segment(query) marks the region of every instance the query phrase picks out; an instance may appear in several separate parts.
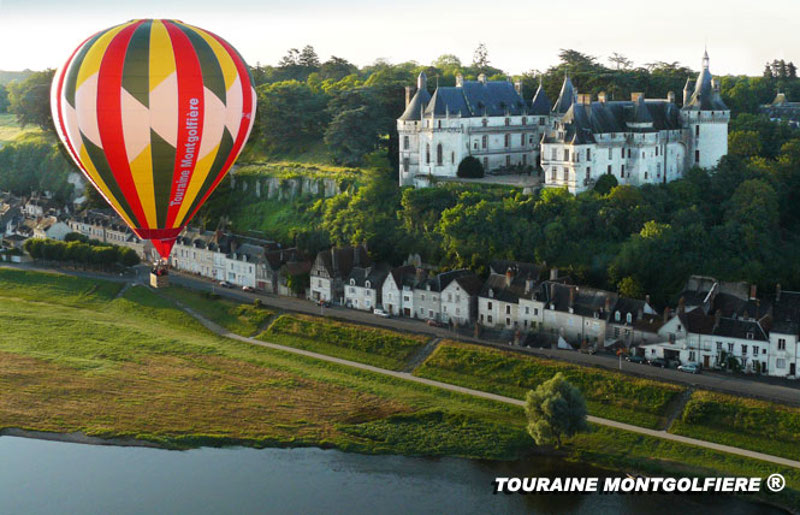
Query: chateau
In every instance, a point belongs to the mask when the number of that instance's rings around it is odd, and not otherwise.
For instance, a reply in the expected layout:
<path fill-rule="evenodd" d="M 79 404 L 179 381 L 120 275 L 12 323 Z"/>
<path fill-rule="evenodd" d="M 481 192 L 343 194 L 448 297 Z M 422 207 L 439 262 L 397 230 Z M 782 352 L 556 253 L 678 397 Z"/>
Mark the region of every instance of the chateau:
<path fill-rule="evenodd" d="M 676 105 L 674 93 L 669 92 L 666 99 L 647 99 L 643 93 L 632 93 L 630 101 L 611 100 L 601 92 L 594 101 L 589 94 L 580 94 L 566 76 L 558 98 L 553 105 L 541 85 L 529 103 L 521 95 L 521 82 L 487 81 L 483 74 L 475 81 L 466 81 L 459 74 L 455 87 L 438 87 L 429 95 L 425 73 L 419 74 L 416 93 L 411 97 L 411 88 L 406 88 L 406 109 L 397 122 L 400 144 L 400 186 L 427 187 L 432 178 L 455 177 L 460 162 L 467 156 L 478 158 L 487 173 L 542 168 L 545 187 L 567 187 L 572 194 L 591 189 L 602 174 L 613 174 L 620 184 L 638 185 L 672 181 L 694 166 L 711 169 L 727 151 L 727 133 L 730 111 L 720 97 L 718 83 L 711 77 L 707 52 L 703 58 L 701 71 L 696 81 L 688 79 L 683 91 L 682 108 Z"/>

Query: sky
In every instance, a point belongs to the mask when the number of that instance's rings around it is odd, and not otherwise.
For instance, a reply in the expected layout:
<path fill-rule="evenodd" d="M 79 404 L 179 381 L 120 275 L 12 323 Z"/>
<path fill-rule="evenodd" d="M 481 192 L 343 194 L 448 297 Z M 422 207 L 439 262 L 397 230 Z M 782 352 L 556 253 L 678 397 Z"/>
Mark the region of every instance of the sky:
<path fill-rule="evenodd" d="M 711 70 L 715 75 L 732 74 L 761 75 L 766 61 L 778 58 L 800 63 L 800 31 L 796 29 L 800 6 L 798 0 L 773 0 L 757 2 L 750 0 L 675 0 L 661 2 L 618 0 L 611 2 L 573 0 L 566 2 L 531 0 L 399 0 L 137 0 L 0 0 L 0 70 L 58 68 L 79 43 L 95 32 L 133 18 L 175 18 L 217 33 L 236 47 L 249 64 L 274 64 L 290 49 L 312 44 L 323 61 L 333 54 L 361 66 L 382 58 L 394 63 L 412 60 L 426 65 L 442 54 L 454 54 L 469 65 L 474 49 L 481 41 L 488 47 L 490 63 L 512 75 L 557 64 L 559 48 L 572 48 L 598 57 L 604 64 L 614 51 L 626 56 L 639 65 L 655 61 L 678 62 L 698 70 L 705 45 L 711 58 Z"/>

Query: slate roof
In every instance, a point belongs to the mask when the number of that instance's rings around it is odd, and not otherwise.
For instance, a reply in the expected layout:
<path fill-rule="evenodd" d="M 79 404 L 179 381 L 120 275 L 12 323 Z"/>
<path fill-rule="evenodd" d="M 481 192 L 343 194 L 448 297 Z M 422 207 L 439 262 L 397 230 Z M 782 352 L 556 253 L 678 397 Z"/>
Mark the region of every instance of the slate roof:
<path fill-rule="evenodd" d="M 355 280 L 355 285 L 361 287 L 365 287 L 366 281 L 369 280 L 371 289 L 380 289 L 384 280 L 389 272 L 387 266 L 367 267 L 354 266 L 348 278 L 348 284 L 350 284 L 352 280 Z"/>
<path fill-rule="evenodd" d="M 771 330 L 780 333 L 798 335 L 800 332 L 800 292 L 783 291 L 773 304 L 772 325 Z"/>
<path fill-rule="evenodd" d="M 606 308 L 606 299 L 609 299 L 609 306 L 615 305 L 618 298 L 616 293 L 585 287 L 566 285 L 550 281 L 546 281 L 543 285 L 543 289 L 549 304 L 553 304 L 556 311 L 569 312 L 570 304 L 570 290 L 573 290 L 572 303 L 573 313 L 581 316 L 594 317 L 596 313 L 599 318 L 606 319 L 608 312 Z"/>
<path fill-rule="evenodd" d="M 543 269 L 535 264 L 503 260 L 497 260 L 490 263 L 490 275 L 480 289 L 480 296 L 486 298 L 493 298 L 504 302 L 517 303 L 520 298 L 533 298 L 534 295 L 538 295 L 539 278 Z M 513 273 L 509 281 L 506 274 L 509 270 Z M 530 289 L 526 290 L 529 285 Z"/>
<path fill-rule="evenodd" d="M 711 335 L 742 339 L 749 339 L 760 341 L 768 341 L 769 339 L 766 333 L 758 321 L 739 319 L 720 316 L 720 317 L 705 314 L 702 309 L 695 309 L 689 312 L 685 312 L 678 315 L 683 325 L 689 333 Z M 753 336 L 748 338 L 748 333 Z"/>
<path fill-rule="evenodd" d="M 393 268 L 390 271 L 396 286 L 400 289 L 404 286 L 414 287 L 416 283 L 416 267 L 412 265 L 406 265 Z"/>
<path fill-rule="evenodd" d="M 682 109 L 699 110 L 729 110 L 712 84 L 713 79 L 708 67 L 708 56 L 705 52 L 703 62 L 703 68 L 698 77 L 695 83 L 695 89 L 686 105 Z"/>
<path fill-rule="evenodd" d="M 421 290 L 430 287 L 430 291 L 440 292 L 448 286 L 452 281 L 458 277 L 473 274 L 469 270 L 463 269 L 440 273 L 430 276 L 417 283 L 418 284 L 414 287 Z"/>
<path fill-rule="evenodd" d="M 565 114 L 573 104 L 575 100 L 576 92 L 574 87 L 568 76 L 565 76 L 565 78 L 557 100 L 552 109 L 552 113 Z"/>
<path fill-rule="evenodd" d="M 517 115 L 528 113 L 528 106 L 510 82 L 504 81 L 463 81 L 461 86 L 446 87 L 442 86 L 437 88 L 432 96 L 426 100 L 423 93 L 418 100 L 419 91 L 414 97 L 400 119 L 405 120 L 419 120 L 418 107 L 423 101 L 425 105 L 424 116 L 444 116 L 448 114 L 452 116 L 471 117 Z"/>
<path fill-rule="evenodd" d="M 361 266 L 369 266 L 371 262 L 366 249 L 363 245 L 355 247 L 333 248 L 332 249 L 319 252 L 312 268 L 320 267 L 324 268 L 329 276 L 333 278 L 347 278 L 356 262 Z M 333 253 L 336 257 L 336 267 L 333 266 Z"/>
<path fill-rule="evenodd" d="M 427 89 L 418 89 L 414 96 L 413 96 L 405 110 L 399 119 L 405 121 L 421 120 L 421 114 L 425 109 L 431 99 L 431 96 Z"/>
<path fill-rule="evenodd" d="M 476 274 L 467 274 L 456 277 L 454 280 L 461 288 L 466 293 L 470 296 L 474 296 L 479 293 L 483 285 L 483 281 Z"/>
<path fill-rule="evenodd" d="M 533 115 L 541 115 L 539 116 L 549 115 L 552 109 L 552 104 L 545 92 L 540 81 L 537 91 L 532 100 L 530 110 L 529 108 L 529 113 Z"/>

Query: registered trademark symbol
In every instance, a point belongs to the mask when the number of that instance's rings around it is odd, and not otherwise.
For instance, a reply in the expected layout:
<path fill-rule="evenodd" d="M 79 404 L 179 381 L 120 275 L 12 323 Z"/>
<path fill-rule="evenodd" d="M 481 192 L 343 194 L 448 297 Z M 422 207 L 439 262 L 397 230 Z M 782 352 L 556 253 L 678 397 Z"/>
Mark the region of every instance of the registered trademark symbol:
<path fill-rule="evenodd" d="M 769 490 L 773 492 L 779 492 L 783 490 L 785 486 L 785 478 L 781 474 L 775 473 L 770 475 L 767 479 L 766 484 Z"/>

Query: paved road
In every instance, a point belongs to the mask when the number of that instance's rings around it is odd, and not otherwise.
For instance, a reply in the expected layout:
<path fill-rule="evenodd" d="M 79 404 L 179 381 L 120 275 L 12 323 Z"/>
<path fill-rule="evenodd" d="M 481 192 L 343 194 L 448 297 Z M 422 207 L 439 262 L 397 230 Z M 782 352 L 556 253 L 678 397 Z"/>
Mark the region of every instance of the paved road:
<path fill-rule="evenodd" d="M 499 395 L 432 380 L 415 376 L 410 373 L 394 371 L 301 349 L 294 348 L 237 335 L 206 319 L 196 312 L 184 306 L 180 306 L 188 313 L 210 330 L 224 337 L 268 348 L 292 353 L 316 359 L 351 367 L 422 384 L 475 397 L 487 399 L 517 406 L 524 406 L 524 401 Z M 587 416 L 588 420 L 595 424 L 611 427 L 635 433 L 678 442 L 781 465 L 800 469 L 800 461 L 793 460 L 706 441 L 668 433 L 662 430 L 654 430 L 593 416 Z"/>
<path fill-rule="evenodd" d="M 573 351 L 554 349 L 542 349 L 514 346 L 454 334 L 447 329 L 428 326 L 418 320 L 403 318 L 382 318 L 367 312 L 340 307 L 322 308 L 304 299 L 279 296 L 247 293 L 235 288 L 222 288 L 210 280 L 173 271 L 170 276 L 170 281 L 175 284 L 202 291 L 210 291 L 241 302 L 250 303 L 259 298 L 264 305 L 277 309 L 313 315 L 323 315 L 342 320 L 442 338 L 446 338 L 584 365 L 619 371 L 631 375 L 692 386 L 698 388 L 796 405 L 800 406 L 800 381 L 783 381 L 784 384 L 774 384 L 750 378 L 742 378 L 720 373 L 687 374 L 673 369 L 665 369 L 619 361 L 616 357 L 602 354 L 589 355 Z M 69 274 L 84 277 L 129 282 L 134 276 L 122 277 L 106 274 L 68 270 L 56 270 Z M 0 266 L 48 271 L 54 269 L 30 264 L 17 265 L 6 263 Z M 142 265 L 136 267 L 137 280 L 145 283 L 149 267 Z"/>

